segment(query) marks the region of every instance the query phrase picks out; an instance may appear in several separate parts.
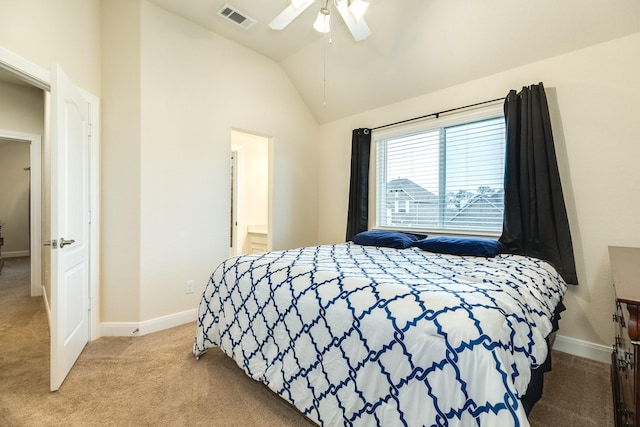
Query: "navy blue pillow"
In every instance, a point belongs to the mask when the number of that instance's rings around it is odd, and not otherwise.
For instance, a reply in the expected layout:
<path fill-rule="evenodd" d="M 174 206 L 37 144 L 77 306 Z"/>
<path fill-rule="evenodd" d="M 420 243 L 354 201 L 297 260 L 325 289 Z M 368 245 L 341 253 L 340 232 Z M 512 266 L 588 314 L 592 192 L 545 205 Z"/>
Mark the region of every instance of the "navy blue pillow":
<path fill-rule="evenodd" d="M 500 242 L 495 240 L 483 238 L 459 237 L 446 237 L 436 237 L 428 238 L 414 242 L 413 246 L 427 251 L 439 253 L 458 255 L 478 256 L 485 257 L 493 257 L 507 248 Z"/>
<path fill-rule="evenodd" d="M 370 230 L 359 233 L 350 240 L 359 245 L 385 247 L 401 249 L 410 247 L 414 243 L 420 239 L 420 237 L 402 232 L 385 230 Z"/>

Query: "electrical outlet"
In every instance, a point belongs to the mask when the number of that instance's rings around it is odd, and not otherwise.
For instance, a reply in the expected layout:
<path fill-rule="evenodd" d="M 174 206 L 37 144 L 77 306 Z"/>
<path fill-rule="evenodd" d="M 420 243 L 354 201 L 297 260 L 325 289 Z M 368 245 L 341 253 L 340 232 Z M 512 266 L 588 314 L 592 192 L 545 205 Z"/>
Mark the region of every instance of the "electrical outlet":
<path fill-rule="evenodd" d="M 194 281 L 192 280 L 188 280 L 185 284 L 185 293 L 189 294 L 194 292 Z"/>

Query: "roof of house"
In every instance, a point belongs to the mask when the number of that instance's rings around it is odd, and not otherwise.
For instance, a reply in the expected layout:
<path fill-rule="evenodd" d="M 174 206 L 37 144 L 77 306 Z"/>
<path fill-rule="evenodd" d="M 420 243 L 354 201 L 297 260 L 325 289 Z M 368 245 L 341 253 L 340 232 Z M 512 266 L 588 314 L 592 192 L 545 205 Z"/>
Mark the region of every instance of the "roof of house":
<path fill-rule="evenodd" d="M 437 203 L 438 198 L 435 194 L 407 178 L 398 178 L 387 182 L 387 192 L 395 192 L 400 191 L 407 195 L 412 200 L 417 203 Z"/>

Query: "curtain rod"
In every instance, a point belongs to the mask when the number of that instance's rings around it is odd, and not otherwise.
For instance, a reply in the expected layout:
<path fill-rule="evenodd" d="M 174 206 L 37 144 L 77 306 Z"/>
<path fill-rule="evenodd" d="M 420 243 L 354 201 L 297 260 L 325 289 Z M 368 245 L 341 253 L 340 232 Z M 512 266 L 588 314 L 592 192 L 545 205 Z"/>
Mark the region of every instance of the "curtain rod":
<path fill-rule="evenodd" d="M 498 98 L 464 106 L 450 109 L 413 118 L 400 121 L 375 127 L 370 129 L 372 131 L 401 124 L 422 119 L 435 116 L 437 119 L 442 114 L 448 113 L 459 110 L 464 109 L 495 102 L 500 101 L 505 99 L 505 97 L 500 97 L 502 98 Z"/>

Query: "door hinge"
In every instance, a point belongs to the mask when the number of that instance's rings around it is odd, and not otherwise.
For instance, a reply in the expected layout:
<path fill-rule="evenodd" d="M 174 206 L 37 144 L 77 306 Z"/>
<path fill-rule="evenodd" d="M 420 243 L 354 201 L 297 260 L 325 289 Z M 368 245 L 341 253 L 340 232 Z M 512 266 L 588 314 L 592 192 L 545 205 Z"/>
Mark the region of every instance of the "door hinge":
<path fill-rule="evenodd" d="M 92 222 L 92 212 L 90 209 L 88 212 L 88 223 L 91 224 Z"/>

